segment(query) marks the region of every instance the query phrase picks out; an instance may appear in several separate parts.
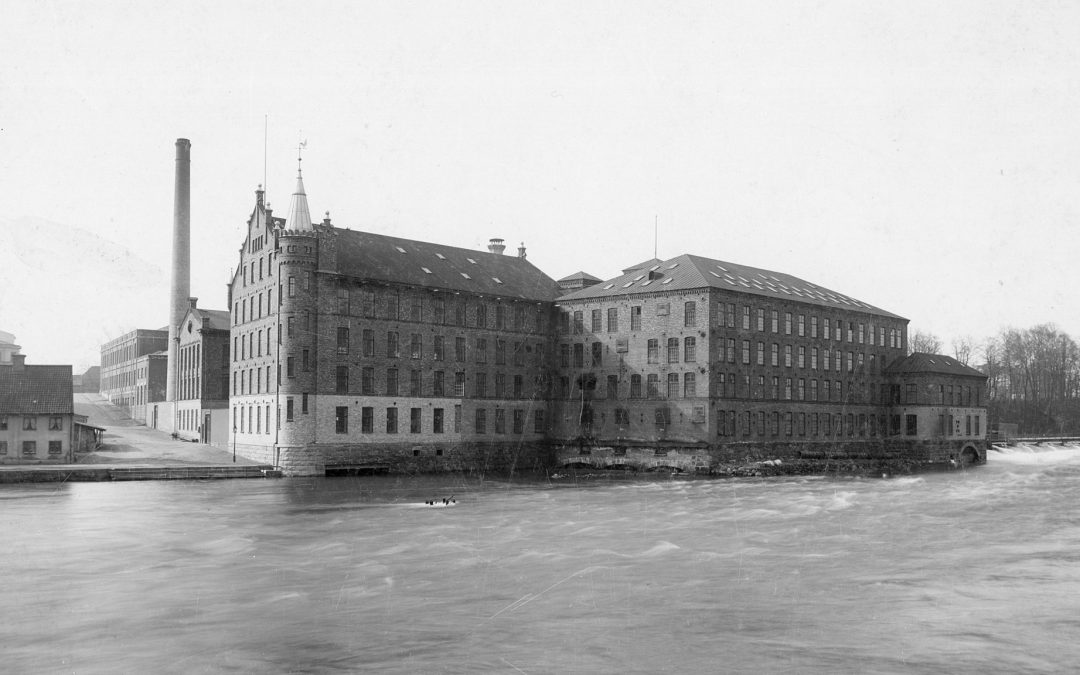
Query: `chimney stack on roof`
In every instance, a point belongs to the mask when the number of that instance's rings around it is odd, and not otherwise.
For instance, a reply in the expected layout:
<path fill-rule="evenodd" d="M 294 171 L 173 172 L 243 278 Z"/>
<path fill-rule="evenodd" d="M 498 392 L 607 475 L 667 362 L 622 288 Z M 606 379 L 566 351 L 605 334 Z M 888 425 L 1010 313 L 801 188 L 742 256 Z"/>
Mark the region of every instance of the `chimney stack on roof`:
<path fill-rule="evenodd" d="M 489 251 L 496 254 L 503 254 L 505 249 L 504 240 L 501 238 L 491 238 L 488 247 Z"/>
<path fill-rule="evenodd" d="M 523 242 L 522 241 L 518 249 L 518 257 L 524 259 L 526 258 L 526 250 L 525 246 Z"/>
<path fill-rule="evenodd" d="M 13 368 L 13 372 L 23 372 L 25 369 L 25 360 L 26 356 L 22 354 L 13 354 L 11 357 L 12 361 L 11 361 Z"/>

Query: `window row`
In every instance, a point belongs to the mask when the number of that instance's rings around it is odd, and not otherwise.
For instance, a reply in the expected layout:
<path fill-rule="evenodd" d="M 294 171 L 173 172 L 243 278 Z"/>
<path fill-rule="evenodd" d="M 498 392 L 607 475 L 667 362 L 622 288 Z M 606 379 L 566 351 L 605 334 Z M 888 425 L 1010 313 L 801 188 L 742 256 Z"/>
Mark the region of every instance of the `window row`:
<path fill-rule="evenodd" d="M 667 373 L 662 381 L 659 374 L 647 374 L 644 379 L 641 374 L 631 374 L 628 379 L 612 374 L 606 376 L 606 387 L 602 393 L 604 397 L 610 400 L 617 400 L 621 398 L 640 399 L 661 399 L 692 398 L 698 396 L 696 373 L 692 372 L 678 373 L 678 372 Z M 561 376 L 558 380 L 557 397 L 561 399 L 576 398 L 584 391 L 594 392 L 599 386 L 598 378 L 590 372 L 577 377 L 573 381 L 567 376 Z"/>
<path fill-rule="evenodd" d="M 595 334 L 603 332 L 614 333 L 619 331 L 620 321 L 620 310 L 617 306 L 604 309 L 589 309 L 589 332 Z M 585 334 L 585 310 L 561 311 L 559 327 L 562 334 Z M 685 301 L 683 305 L 682 322 L 684 327 L 697 327 L 697 301 Z M 629 306 L 630 331 L 641 331 L 642 305 Z M 654 309 L 657 316 L 669 316 L 671 311 L 670 303 L 655 303 Z"/>
<path fill-rule="evenodd" d="M 361 395 L 460 397 L 466 396 L 466 371 L 448 373 L 441 370 L 431 371 L 429 375 L 420 369 L 411 369 L 407 371 L 407 382 L 403 379 L 406 375 L 396 368 L 378 369 L 367 366 L 360 368 L 359 389 L 351 378 L 353 370 L 348 365 L 336 366 L 334 394 L 357 393 Z M 541 378 L 528 378 L 518 373 L 509 377 L 504 373 L 491 374 L 482 371 L 473 373 L 472 398 L 505 398 L 522 399 L 542 396 L 545 384 Z"/>
<path fill-rule="evenodd" d="M 38 416 L 27 415 L 22 417 L 21 428 L 25 431 L 36 431 L 38 427 Z M 64 427 L 62 414 L 54 416 L 48 416 L 48 431 L 62 431 Z M 9 418 L 14 416 L 0 415 L 0 431 L 4 431 L 9 429 Z"/>
<path fill-rule="evenodd" d="M 526 434 L 527 411 L 522 409 L 511 409 L 509 419 L 505 408 L 487 409 L 478 407 L 474 412 L 473 434 Z M 406 432 L 399 408 L 394 406 L 380 409 L 380 418 L 376 421 L 376 407 L 362 406 L 359 411 L 360 434 L 374 434 L 378 421 L 379 430 L 388 434 L 396 434 Z M 415 434 L 426 433 L 441 434 L 447 431 L 446 409 L 442 408 L 432 408 L 430 416 L 430 425 L 425 424 L 423 408 L 413 407 L 408 409 L 407 433 Z M 348 406 L 337 406 L 335 410 L 335 432 L 341 434 L 349 433 L 352 412 Z M 543 433 L 545 429 L 545 416 L 543 410 L 533 410 L 532 415 L 532 433 Z M 462 410 L 459 404 L 453 408 L 452 429 L 454 433 L 462 433 Z"/>
<path fill-rule="evenodd" d="M 875 328 L 873 324 L 802 314 L 796 315 L 789 311 L 782 312 L 778 310 L 742 305 L 738 327 L 745 331 L 767 332 L 841 342 L 875 345 L 875 336 L 877 346 L 904 349 L 904 334 L 902 329 L 879 325 Z M 737 303 L 721 303 L 716 304 L 714 327 L 736 328 Z"/>
<path fill-rule="evenodd" d="M 718 373 L 714 378 L 715 393 L 716 397 L 732 399 L 787 400 L 818 402 L 878 403 L 880 390 L 880 402 L 886 405 L 890 400 L 890 385 L 863 381 L 815 379 L 729 373 Z"/>
<path fill-rule="evenodd" d="M 385 335 L 372 329 L 361 329 L 360 356 L 367 357 L 403 358 L 422 359 L 427 353 L 435 361 L 447 361 L 448 349 L 452 348 L 453 361 L 467 362 L 467 338 L 459 335 L 449 339 L 442 335 L 430 336 L 427 348 L 422 333 L 411 333 L 403 336 L 397 331 L 386 331 Z M 529 354 L 536 365 L 542 365 L 544 354 L 544 343 L 538 342 L 534 345 L 526 342 L 518 341 L 509 342 L 500 338 L 474 337 L 472 341 L 472 358 L 477 363 L 487 363 L 491 357 L 495 365 L 506 365 L 509 359 L 514 366 L 525 366 Z M 352 353 L 351 334 L 349 327 L 338 327 L 336 337 L 336 350 L 339 355 Z"/>
<path fill-rule="evenodd" d="M 21 453 L 23 457 L 37 457 L 37 441 L 31 440 L 24 440 L 22 443 L 22 451 Z M 53 456 L 58 456 L 62 454 L 63 450 L 63 446 L 62 441 L 56 440 L 49 440 L 47 445 L 48 449 L 48 455 Z M 0 440 L 0 456 L 5 456 L 9 454 L 8 445 L 8 440 Z"/>
<path fill-rule="evenodd" d="M 877 374 L 883 373 L 887 365 L 885 354 L 877 355 L 872 353 L 836 350 L 808 346 L 774 343 L 768 344 L 762 341 L 741 340 L 739 345 L 734 338 L 726 338 L 717 355 L 719 361 L 730 363 L 740 362 L 745 365 L 751 365 L 794 368 L 851 373 L 866 371 Z"/>
<path fill-rule="evenodd" d="M 898 414 L 893 415 L 857 413 L 754 411 L 719 410 L 717 414 L 716 423 L 717 435 L 721 437 L 749 436 L 766 437 L 792 436 L 829 437 L 863 437 L 913 435 L 917 434 L 917 424 L 913 419 L 916 415 L 907 415 L 906 425 L 901 428 L 902 416 Z"/>

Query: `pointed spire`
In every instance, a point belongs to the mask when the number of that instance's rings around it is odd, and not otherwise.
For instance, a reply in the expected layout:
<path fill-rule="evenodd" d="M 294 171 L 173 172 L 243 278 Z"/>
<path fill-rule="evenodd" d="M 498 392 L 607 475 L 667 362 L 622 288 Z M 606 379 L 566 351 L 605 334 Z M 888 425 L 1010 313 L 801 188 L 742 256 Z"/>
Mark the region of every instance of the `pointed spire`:
<path fill-rule="evenodd" d="M 305 190 L 302 179 L 301 163 L 302 159 L 300 152 L 306 145 L 306 141 L 302 141 L 298 146 L 298 174 L 296 187 L 291 198 L 290 206 L 285 225 L 286 229 L 293 230 L 305 230 L 309 231 L 313 229 Z"/>

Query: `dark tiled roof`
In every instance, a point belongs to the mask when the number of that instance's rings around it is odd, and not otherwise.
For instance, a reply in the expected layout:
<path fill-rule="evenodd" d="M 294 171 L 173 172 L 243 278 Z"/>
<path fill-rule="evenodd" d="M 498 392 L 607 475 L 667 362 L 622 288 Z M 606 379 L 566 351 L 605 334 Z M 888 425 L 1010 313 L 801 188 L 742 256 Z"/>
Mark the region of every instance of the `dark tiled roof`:
<path fill-rule="evenodd" d="M 984 374 L 977 370 L 961 363 L 954 358 L 942 355 L 915 352 L 890 364 L 886 369 L 886 373 L 894 374 L 929 373 L 979 377 L 986 378 Z"/>
<path fill-rule="evenodd" d="M 0 366 L 0 414 L 73 414 L 73 390 L 72 369 L 71 365 L 28 365 L 20 372 L 16 372 L 12 366 Z"/>
<path fill-rule="evenodd" d="M 564 295 L 559 300 L 577 300 L 643 293 L 698 289 L 709 287 L 785 300 L 863 312 L 895 318 L 903 318 L 888 311 L 875 307 L 846 295 L 816 285 L 790 275 L 687 254 L 664 261 L 656 261 L 647 267 L 635 269 L 611 280 Z"/>
<path fill-rule="evenodd" d="M 561 283 L 562 282 L 581 280 L 594 281 L 601 281 L 600 279 L 583 271 L 580 271 L 557 280 Z"/>
<path fill-rule="evenodd" d="M 510 298 L 518 298 L 536 301 L 553 301 L 561 292 L 556 283 L 524 258 L 448 246 L 358 231 L 335 228 L 337 240 L 338 271 L 344 275 L 427 288 L 436 288 Z"/>
<path fill-rule="evenodd" d="M 631 266 L 622 270 L 623 274 L 624 274 L 651 267 L 662 262 L 659 258 L 654 258 L 646 260 L 640 263 Z"/>
<path fill-rule="evenodd" d="M 210 329 L 230 330 L 230 315 L 228 311 L 220 310 L 214 310 L 196 309 L 195 311 L 200 317 L 209 318 Z"/>

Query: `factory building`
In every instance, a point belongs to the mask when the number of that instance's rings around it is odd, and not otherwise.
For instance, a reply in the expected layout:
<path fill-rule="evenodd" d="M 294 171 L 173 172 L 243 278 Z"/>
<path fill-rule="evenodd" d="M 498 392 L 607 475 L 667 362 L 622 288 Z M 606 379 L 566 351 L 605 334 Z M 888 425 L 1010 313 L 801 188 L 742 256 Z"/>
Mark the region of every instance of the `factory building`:
<path fill-rule="evenodd" d="M 527 261 L 523 245 L 513 257 L 497 239 L 483 252 L 334 227 L 328 217 L 313 224 L 300 175 L 285 219 L 274 217 L 259 189 L 231 289 L 232 329 L 230 421 L 238 454 L 301 474 L 343 470 L 422 470 L 513 466 L 522 457 L 536 458 L 547 435 L 553 302 L 560 290 L 554 281 Z"/>

